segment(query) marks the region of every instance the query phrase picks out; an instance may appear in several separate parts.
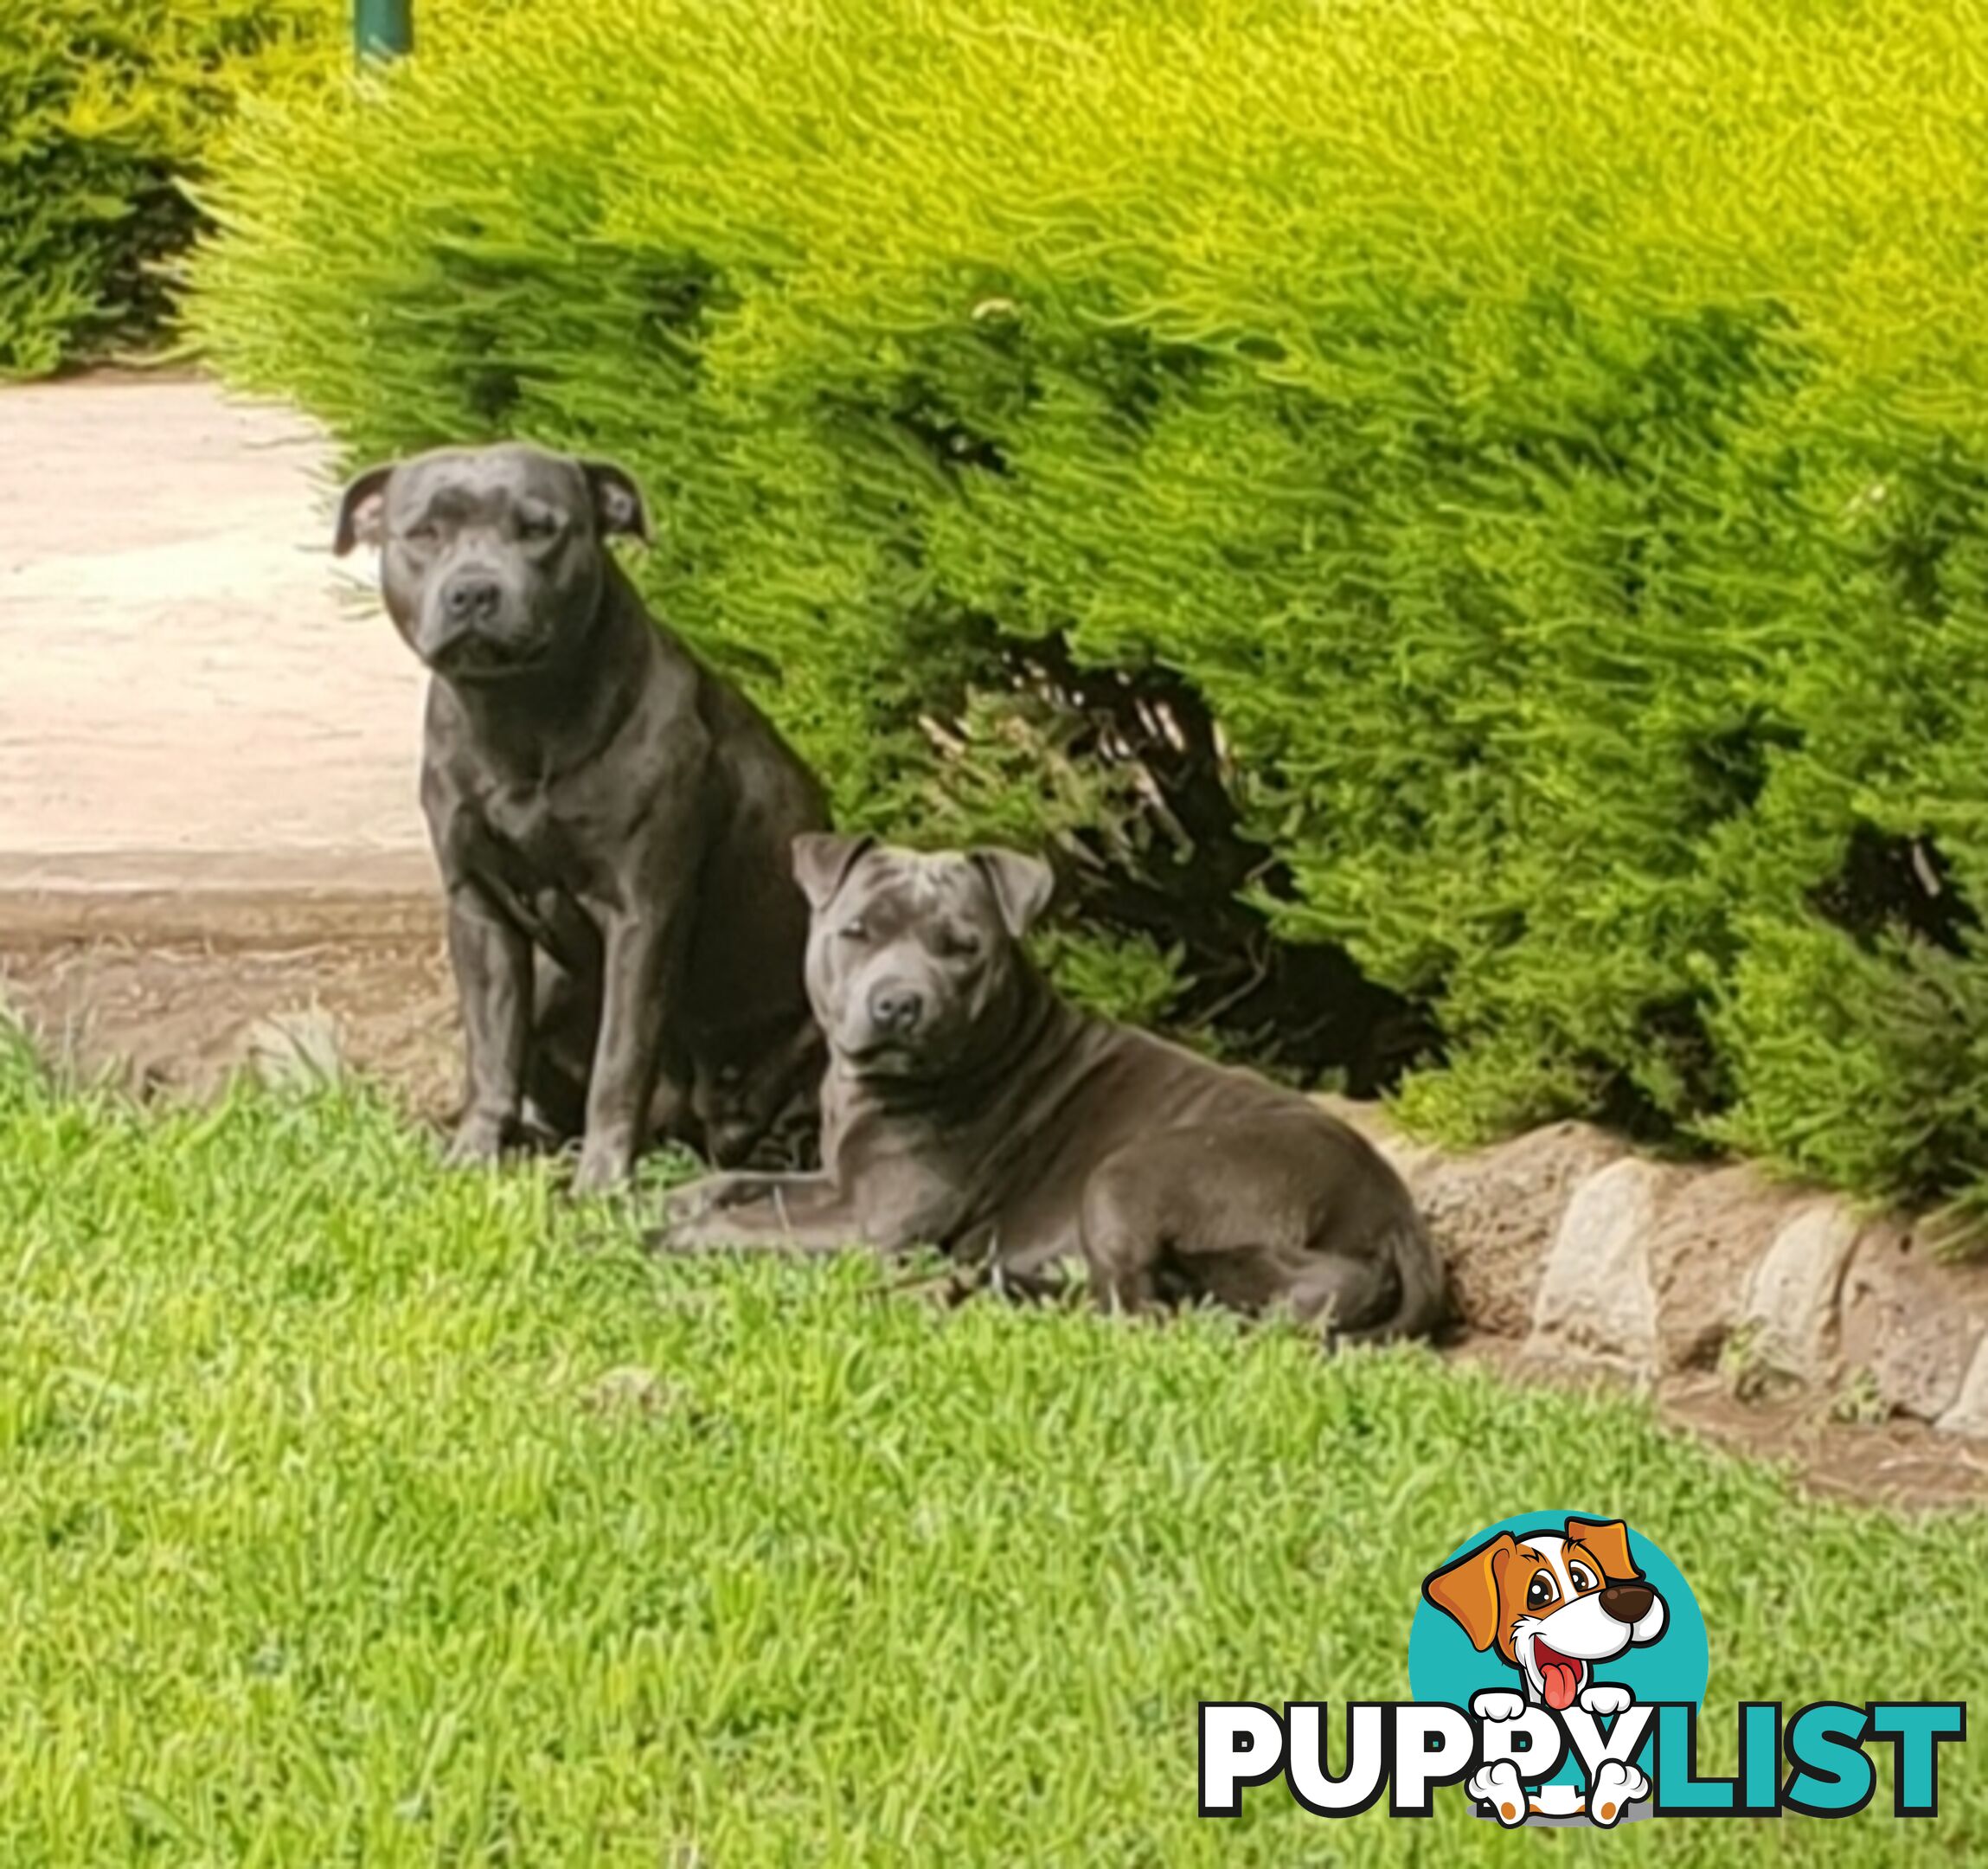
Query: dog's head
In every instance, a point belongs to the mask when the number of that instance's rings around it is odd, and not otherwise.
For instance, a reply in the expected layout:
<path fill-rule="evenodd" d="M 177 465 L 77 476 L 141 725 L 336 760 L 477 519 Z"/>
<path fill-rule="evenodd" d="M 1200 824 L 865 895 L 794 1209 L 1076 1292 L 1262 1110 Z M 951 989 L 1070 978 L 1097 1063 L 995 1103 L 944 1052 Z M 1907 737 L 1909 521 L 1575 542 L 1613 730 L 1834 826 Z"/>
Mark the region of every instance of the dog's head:
<path fill-rule="evenodd" d="M 452 680 L 490 680 L 538 669 L 584 642 L 598 611 L 606 566 L 604 541 L 614 535 L 650 536 L 642 497 L 628 474 L 609 463 L 574 459 L 521 443 L 440 450 L 369 469 L 350 482 L 341 500 L 333 549 L 342 556 L 361 543 L 379 546 L 383 600 L 400 633 L 428 666 Z"/>
<path fill-rule="evenodd" d="M 950 1076 L 1002 1037 L 1029 969 L 1021 939 L 1047 906 L 1053 888 L 1049 868 L 1036 858 L 1003 850 L 925 854 L 882 846 L 870 839 L 819 832 L 799 837 L 794 845 L 795 873 L 812 909 L 805 979 L 816 1014 L 841 1069 L 857 1077 L 933 1080 Z"/>
<path fill-rule="evenodd" d="M 1492 1647 L 1525 1678 L 1529 1697 L 1556 1711 L 1565 1710 L 1592 1681 L 1594 1664 L 1660 1638 L 1667 1622 L 1665 1604 L 1632 1560 L 1625 1524 L 1569 1519 L 1562 1532 L 1537 1531 L 1519 1538 L 1503 1532 L 1425 1579 L 1422 1593 L 1430 1602 L 1456 1621 L 1480 1652 Z"/>

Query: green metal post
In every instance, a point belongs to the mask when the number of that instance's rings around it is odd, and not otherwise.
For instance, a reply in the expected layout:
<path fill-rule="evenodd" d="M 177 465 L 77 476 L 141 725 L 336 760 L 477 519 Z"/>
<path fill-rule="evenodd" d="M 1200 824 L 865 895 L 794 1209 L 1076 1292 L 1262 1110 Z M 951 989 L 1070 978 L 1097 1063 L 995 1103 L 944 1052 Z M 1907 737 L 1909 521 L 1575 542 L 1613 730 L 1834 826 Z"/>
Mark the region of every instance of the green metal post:
<path fill-rule="evenodd" d="M 410 52 L 413 47 L 413 0 L 354 0 L 354 26 L 356 48 L 360 58 L 398 56 Z"/>

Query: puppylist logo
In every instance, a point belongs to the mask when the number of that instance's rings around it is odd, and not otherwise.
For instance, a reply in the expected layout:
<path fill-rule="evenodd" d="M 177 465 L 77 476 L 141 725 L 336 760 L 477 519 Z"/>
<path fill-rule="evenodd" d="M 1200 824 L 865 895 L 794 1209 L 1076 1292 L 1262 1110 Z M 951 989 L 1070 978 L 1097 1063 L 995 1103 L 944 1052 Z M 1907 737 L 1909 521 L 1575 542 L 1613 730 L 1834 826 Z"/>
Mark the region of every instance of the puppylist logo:
<path fill-rule="evenodd" d="M 1390 1817 L 1428 1817 L 1439 1788 L 1459 1785 L 1478 1816 L 1505 1826 L 1613 1827 L 1654 1817 L 1846 1818 L 1867 1808 L 1877 1789 L 1873 1752 L 1892 1749 L 1895 1817 L 1936 1815 L 1941 1742 L 1966 1739 L 1966 1705 L 1957 1702 L 1814 1702 L 1786 1713 L 1777 1702 L 1742 1703 L 1737 1710 L 1738 1764 L 1731 1778 L 1699 1775 L 1696 1736 L 1709 1669 L 1707 1628 L 1687 1581 L 1658 1545 L 1617 1519 L 1543 1510 L 1508 1518 L 1460 1545 L 1426 1576 L 1408 1637 L 1410 1702 L 1345 1702 L 1337 1728 L 1337 1775 L 1327 1764 L 1328 1703 L 1202 1702 L 1200 1711 L 1199 1814 L 1209 1819 L 1240 1815 L 1243 1791 L 1282 1777 L 1292 1798 L 1318 1817 L 1350 1818 L 1386 1802 Z"/>

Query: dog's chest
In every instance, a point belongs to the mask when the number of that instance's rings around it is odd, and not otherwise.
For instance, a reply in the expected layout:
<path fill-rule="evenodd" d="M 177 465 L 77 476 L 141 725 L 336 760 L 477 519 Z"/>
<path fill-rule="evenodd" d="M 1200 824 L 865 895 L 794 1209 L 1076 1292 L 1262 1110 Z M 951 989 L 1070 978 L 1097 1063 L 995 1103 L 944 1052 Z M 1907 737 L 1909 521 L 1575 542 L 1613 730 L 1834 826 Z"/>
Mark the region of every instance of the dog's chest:
<path fill-rule="evenodd" d="M 456 830 L 459 857 L 519 927 L 549 952 L 573 966 L 592 952 L 598 939 L 597 917 L 591 905 L 601 896 L 601 864 L 587 824 L 562 812 L 542 789 L 492 786 L 482 791 L 458 817 Z"/>
<path fill-rule="evenodd" d="M 582 827 L 574 825 L 543 788 L 492 785 L 476 800 L 484 837 L 511 869 L 546 881 L 566 880 L 580 868 L 585 840 Z"/>

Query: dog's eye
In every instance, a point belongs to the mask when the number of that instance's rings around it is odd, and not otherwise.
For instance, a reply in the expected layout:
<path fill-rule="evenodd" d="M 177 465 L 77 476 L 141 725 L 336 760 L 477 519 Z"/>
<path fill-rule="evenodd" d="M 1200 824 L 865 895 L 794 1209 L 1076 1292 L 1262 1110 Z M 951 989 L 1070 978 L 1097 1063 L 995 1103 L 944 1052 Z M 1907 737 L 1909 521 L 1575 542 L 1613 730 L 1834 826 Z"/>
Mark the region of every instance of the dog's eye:
<path fill-rule="evenodd" d="M 417 544 L 425 546 L 433 543 L 439 536 L 438 529 L 433 522 L 423 521 L 406 529 L 403 536 L 407 540 Z"/>
<path fill-rule="evenodd" d="M 1528 1609 L 1536 1610 L 1555 1601 L 1559 1594 L 1557 1586 L 1549 1572 L 1542 1570 L 1535 1574 L 1529 1586 L 1526 1600 Z"/>
<path fill-rule="evenodd" d="M 1577 1591 L 1588 1591 L 1597 1587 L 1597 1580 L 1587 1567 L 1577 1563 L 1569 1565 L 1570 1580 Z"/>
<path fill-rule="evenodd" d="M 521 537 L 530 542 L 542 542 L 554 536 L 559 530 L 557 520 L 549 515 L 535 514 L 524 516 L 519 522 L 518 530 Z"/>
<path fill-rule="evenodd" d="M 860 919 L 843 924 L 838 932 L 843 940 L 857 943 L 866 942 L 869 938 L 869 930 Z"/>
<path fill-rule="evenodd" d="M 942 958 L 964 961 L 977 959 L 981 950 L 979 941 L 972 936 L 948 930 L 940 935 L 938 945 L 939 952 Z"/>

